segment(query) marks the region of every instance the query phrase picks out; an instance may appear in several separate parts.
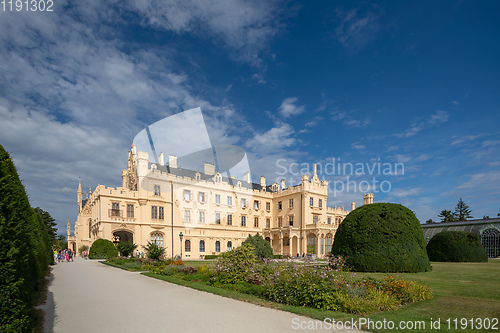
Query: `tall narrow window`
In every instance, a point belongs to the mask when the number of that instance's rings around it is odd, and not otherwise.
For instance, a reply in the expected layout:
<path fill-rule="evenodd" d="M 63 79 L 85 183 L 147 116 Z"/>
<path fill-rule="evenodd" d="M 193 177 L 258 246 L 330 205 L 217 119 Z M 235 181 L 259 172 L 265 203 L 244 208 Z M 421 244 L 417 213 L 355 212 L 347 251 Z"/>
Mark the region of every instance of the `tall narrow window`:
<path fill-rule="evenodd" d="M 199 201 L 200 203 L 204 203 L 205 201 L 205 193 L 203 192 L 199 192 Z"/>
<path fill-rule="evenodd" d="M 277 205 L 278 210 L 281 210 L 282 208 L 282 201 L 279 201 Z"/>
<path fill-rule="evenodd" d="M 151 209 L 151 218 L 153 219 L 157 219 L 158 217 L 158 206 L 152 206 Z"/>
<path fill-rule="evenodd" d="M 259 219 L 258 217 L 254 217 L 254 227 L 258 228 L 259 226 Z"/>
<path fill-rule="evenodd" d="M 160 186 L 161 185 L 154 185 L 154 194 L 155 196 L 159 196 L 161 195 Z"/>
<path fill-rule="evenodd" d="M 241 216 L 241 226 L 246 226 L 246 216 L 242 215 L 244 216 Z"/>
<path fill-rule="evenodd" d="M 220 204 L 220 194 L 216 194 L 215 197 L 215 202 L 216 204 Z"/>
<path fill-rule="evenodd" d="M 199 214 L 199 219 L 200 223 L 203 223 L 201 224 L 205 223 L 205 213 L 204 211 L 200 211 Z"/>
<path fill-rule="evenodd" d="M 156 232 L 151 234 L 151 243 L 153 243 L 163 248 L 163 234 L 159 233 L 160 232 Z"/>
<path fill-rule="evenodd" d="M 314 200 L 311 196 L 310 201 L 310 206 L 314 206 Z"/>
<path fill-rule="evenodd" d="M 293 208 L 293 199 L 289 199 L 289 208 Z"/>
<path fill-rule="evenodd" d="M 185 240 L 185 252 L 190 252 L 191 250 L 191 244 L 190 240 Z"/>
<path fill-rule="evenodd" d="M 328 217 L 327 222 L 329 224 L 331 224 L 331 217 Z"/>
<path fill-rule="evenodd" d="M 241 201 L 241 206 L 242 208 L 246 207 L 247 203 L 246 199 L 244 198 L 242 198 Z"/>
<path fill-rule="evenodd" d="M 293 219 L 293 215 L 290 215 L 289 218 L 289 226 L 293 226 L 293 221 L 294 223 Z"/>
<path fill-rule="evenodd" d="M 205 242 L 204 240 L 200 240 L 199 247 L 199 252 L 205 252 Z"/>
<path fill-rule="evenodd" d="M 231 251 L 232 249 L 232 243 L 233 242 L 229 241 L 227 243 L 227 251 Z"/>
<path fill-rule="evenodd" d="M 232 225 L 232 214 L 228 214 L 227 219 L 227 223 L 228 225 Z"/>
<path fill-rule="evenodd" d="M 266 228 L 270 228 L 270 223 L 271 219 L 270 218 L 266 218 Z"/>
<path fill-rule="evenodd" d="M 325 239 L 325 253 L 330 253 L 332 245 L 332 235 L 330 234 L 328 234 Z"/>
<path fill-rule="evenodd" d="M 120 216 L 120 214 L 119 203 L 112 203 L 112 208 L 110 214 L 110 216 L 118 216 L 116 217 Z"/>
<path fill-rule="evenodd" d="M 257 210 L 259 209 L 259 201 L 255 200 L 254 203 L 254 209 Z"/>
<path fill-rule="evenodd" d="M 282 217 L 278 217 L 278 227 L 281 228 L 282 226 L 283 218 Z"/>
<path fill-rule="evenodd" d="M 270 211 L 271 207 L 271 203 L 270 202 L 266 202 L 266 210 L 269 211 Z"/>
<path fill-rule="evenodd" d="M 317 215 L 313 215 L 313 223 L 315 223 L 315 225 L 318 221 L 318 216 Z"/>
<path fill-rule="evenodd" d="M 184 200 L 186 201 L 190 201 L 191 199 L 191 191 L 187 190 L 184 190 Z"/>
<path fill-rule="evenodd" d="M 215 250 L 216 252 L 220 252 L 220 241 L 216 241 L 215 244 Z"/>
<path fill-rule="evenodd" d="M 318 207 L 322 208 L 322 199 L 319 199 L 318 202 Z"/>
<path fill-rule="evenodd" d="M 184 222 L 191 222 L 191 217 L 190 210 L 185 210 L 184 213 Z"/>
<path fill-rule="evenodd" d="M 228 196 L 227 199 L 227 204 L 228 206 L 232 206 L 232 196 Z"/>
<path fill-rule="evenodd" d="M 219 213 L 215 213 L 215 222 L 216 224 L 220 224 L 221 216 L 221 214 Z"/>
<path fill-rule="evenodd" d="M 132 204 L 127 204 L 127 217 L 130 218 L 134 218 L 134 205 Z"/>
<path fill-rule="evenodd" d="M 164 220 L 164 208 L 165 207 L 161 206 L 157 209 L 159 209 L 158 219 L 163 220 Z"/>

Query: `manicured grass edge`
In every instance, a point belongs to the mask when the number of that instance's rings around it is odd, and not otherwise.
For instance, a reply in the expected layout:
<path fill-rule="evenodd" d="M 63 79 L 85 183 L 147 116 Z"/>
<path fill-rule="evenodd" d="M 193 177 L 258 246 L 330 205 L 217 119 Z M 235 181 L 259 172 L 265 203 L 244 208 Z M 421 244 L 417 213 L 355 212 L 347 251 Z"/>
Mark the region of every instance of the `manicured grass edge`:
<path fill-rule="evenodd" d="M 328 311 L 305 307 L 292 306 L 266 300 L 253 295 L 246 294 L 231 290 L 224 289 L 207 285 L 203 283 L 189 281 L 169 276 L 161 275 L 150 272 L 143 272 L 140 274 L 153 278 L 200 291 L 211 293 L 216 295 L 250 303 L 264 307 L 280 310 L 323 321 L 326 318 L 334 318 L 337 320 L 346 320 L 361 318 L 361 316 L 333 311 Z"/>
<path fill-rule="evenodd" d="M 132 272 L 144 272 L 144 270 L 136 269 L 130 269 L 116 264 L 104 261 L 99 261 L 100 263 L 117 268 L 127 271 Z"/>

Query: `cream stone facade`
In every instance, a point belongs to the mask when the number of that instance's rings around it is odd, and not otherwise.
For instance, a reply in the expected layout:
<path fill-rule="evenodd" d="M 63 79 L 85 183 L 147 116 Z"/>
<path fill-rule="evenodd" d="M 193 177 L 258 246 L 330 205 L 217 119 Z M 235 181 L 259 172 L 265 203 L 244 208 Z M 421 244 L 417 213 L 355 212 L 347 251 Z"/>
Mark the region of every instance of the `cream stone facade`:
<path fill-rule="evenodd" d="M 137 244 L 139 251 L 143 251 L 148 242 L 157 242 L 166 249 L 166 256 L 173 257 L 181 254 L 181 242 L 180 233 L 182 233 L 182 255 L 184 259 L 198 259 L 210 254 L 218 254 L 239 246 L 250 235 L 258 233 L 271 242 L 274 253 L 295 256 L 311 253 L 323 258 L 330 250 L 336 230 L 349 211 L 341 207 L 327 207 L 328 191 L 328 182 L 319 180 L 315 165 L 313 176 L 303 175 L 299 185 L 286 187 L 285 181 L 268 185 L 265 178 L 261 176 L 259 185 L 250 181 L 250 176 L 247 172 L 241 180 L 221 175 L 213 164 L 205 163 L 203 172 L 184 169 L 177 165 L 177 158 L 170 155 L 166 164 L 163 154 L 159 154 L 159 163 L 151 163 L 148 153 L 137 150 L 133 145 L 128 157 L 128 168 L 122 171 L 122 187 L 112 188 L 100 185 L 84 196 L 80 181 L 77 193 L 79 214 L 75 223 L 74 235 L 70 236 L 68 222 L 68 242 L 77 252 L 82 245 L 90 246 L 95 239 L 102 238 L 116 242 L 120 240 Z M 373 194 L 364 195 L 364 204 L 373 202 Z M 356 207 L 352 202 L 351 210 Z"/>

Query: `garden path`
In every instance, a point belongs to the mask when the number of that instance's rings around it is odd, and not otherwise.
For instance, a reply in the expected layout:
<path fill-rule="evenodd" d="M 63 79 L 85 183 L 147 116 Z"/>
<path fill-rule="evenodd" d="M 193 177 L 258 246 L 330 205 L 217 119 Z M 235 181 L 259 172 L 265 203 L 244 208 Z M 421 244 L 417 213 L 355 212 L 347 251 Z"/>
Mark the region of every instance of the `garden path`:
<path fill-rule="evenodd" d="M 281 311 L 267 308 L 172 284 L 102 264 L 97 261 L 76 258 L 74 262 L 62 262 L 52 267 L 47 301 L 44 307 L 46 314 L 45 332 L 173 332 L 298 332 L 321 332 L 334 330 L 307 330 L 293 329 L 299 325 L 293 323 L 309 323 L 313 319 Z M 353 330 L 337 330 L 336 332 L 362 332 Z"/>

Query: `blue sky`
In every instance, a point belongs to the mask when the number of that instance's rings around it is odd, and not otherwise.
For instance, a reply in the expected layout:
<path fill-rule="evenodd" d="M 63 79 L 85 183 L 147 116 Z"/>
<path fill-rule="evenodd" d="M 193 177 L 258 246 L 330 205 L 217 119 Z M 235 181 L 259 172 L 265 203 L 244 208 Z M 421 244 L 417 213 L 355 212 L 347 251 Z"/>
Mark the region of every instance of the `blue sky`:
<path fill-rule="evenodd" d="M 473 217 L 496 216 L 500 211 L 500 132 L 499 128 L 500 90 L 500 4 L 496 1 L 307 1 L 55 1 L 54 12 L 0 12 L 0 143 L 10 151 L 33 203 L 52 213 L 63 233 L 68 219 L 73 223 L 77 215 L 76 187 L 81 176 L 85 190 L 98 184 L 119 187 L 132 137 L 149 124 L 196 106 L 203 110 L 212 143 L 238 145 L 246 149 L 255 181 L 264 174 L 269 182 L 285 177 L 287 184 L 298 184 L 300 170 L 311 171 L 313 162 L 325 166 L 333 161 L 371 167 L 378 163 L 387 166 L 404 165 L 404 173 L 329 174 L 324 168 L 319 177 L 330 181 L 329 205 L 361 204 L 363 192 L 375 192 L 375 202 L 400 202 L 414 211 L 422 223 L 445 209 L 453 210 L 460 196 L 470 205 Z M 350 181 L 351 188 L 338 191 Z"/>

